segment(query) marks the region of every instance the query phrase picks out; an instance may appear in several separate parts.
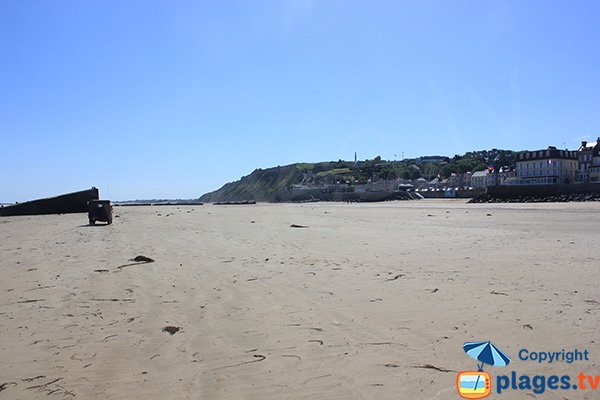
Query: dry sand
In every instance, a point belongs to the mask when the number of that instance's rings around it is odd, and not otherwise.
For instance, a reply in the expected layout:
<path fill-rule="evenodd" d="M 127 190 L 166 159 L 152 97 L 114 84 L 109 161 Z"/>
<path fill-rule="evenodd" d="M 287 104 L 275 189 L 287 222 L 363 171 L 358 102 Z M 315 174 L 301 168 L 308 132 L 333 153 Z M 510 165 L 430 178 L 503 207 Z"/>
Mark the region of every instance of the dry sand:
<path fill-rule="evenodd" d="M 334 204 L 162 207 L 117 207 L 114 225 L 88 228 L 85 214 L 0 218 L 0 386 L 0 399 L 444 399 L 456 399 L 456 371 L 474 369 L 476 362 L 462 351 L 464 341 L 491 340 L 514 359 L 506 369 L 488 367 L 492 374 L 516 370 L 521 374 L 599 373 L 600 347 L 596 341 L 600 318 L 600 252 L 600 203 L 468 205 L 464 201 L 434 200 L 377 204 Z M 590 362 L 542 364 L 517 360 L 517 353 L 522 348 L 533 350 L 589 349 Z M 578 393 L 550 392 L 538 396 L 524 391 L 507 393 L 506 398 L 591 398 Z M 157 261 L 120 267 L 139 254 Z M 166 325 L 182 328 L 173 335 L 162 330 Z"/>

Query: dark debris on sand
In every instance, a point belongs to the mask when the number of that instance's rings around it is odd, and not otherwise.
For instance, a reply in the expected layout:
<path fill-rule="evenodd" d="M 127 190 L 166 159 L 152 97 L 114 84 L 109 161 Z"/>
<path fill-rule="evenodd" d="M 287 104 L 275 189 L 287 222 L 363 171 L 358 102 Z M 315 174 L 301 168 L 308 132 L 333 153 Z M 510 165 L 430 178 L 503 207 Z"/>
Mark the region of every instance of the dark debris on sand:
<path fill-rule="evenodd" d="M 173 335 L 181 330 L 181 328 L 180 327 L 172 326 L 166 326 L 161 330 L 164 332 L 166 332 L 172 335 Z"/>
<path fill-rule="evenodd" d="M 154 259 L 147 257 L 143 255 L 139 255 L 130 261 L 140 262 L 144 262 L 149 263 L 156 261 Z"/>

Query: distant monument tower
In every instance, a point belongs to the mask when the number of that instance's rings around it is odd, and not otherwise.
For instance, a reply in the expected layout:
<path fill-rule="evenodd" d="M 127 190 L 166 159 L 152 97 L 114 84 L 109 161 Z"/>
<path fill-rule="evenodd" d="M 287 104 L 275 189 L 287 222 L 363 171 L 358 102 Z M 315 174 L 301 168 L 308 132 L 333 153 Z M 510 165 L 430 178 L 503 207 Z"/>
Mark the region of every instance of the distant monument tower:
<path fill-rule="evenodd" d="M 354 158 L 354 164 L 358 163 L 357 162 L 357 154 L 355 151 Z"/>

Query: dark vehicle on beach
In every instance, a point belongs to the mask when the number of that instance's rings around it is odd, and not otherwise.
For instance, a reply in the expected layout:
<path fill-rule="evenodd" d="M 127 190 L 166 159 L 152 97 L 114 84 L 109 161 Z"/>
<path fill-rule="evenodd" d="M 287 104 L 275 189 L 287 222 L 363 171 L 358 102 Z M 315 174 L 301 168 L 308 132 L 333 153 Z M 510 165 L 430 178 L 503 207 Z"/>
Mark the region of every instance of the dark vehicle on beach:
<path fill-rule="evenodd" d="M 113 217 L 112 212 L 112 206 L 109 200 L 92 200 L 88 202 L 88 216 L 90 225 L 94 225 L 96 221 L 106 222 L 109 226 L 112 222 Z"/>

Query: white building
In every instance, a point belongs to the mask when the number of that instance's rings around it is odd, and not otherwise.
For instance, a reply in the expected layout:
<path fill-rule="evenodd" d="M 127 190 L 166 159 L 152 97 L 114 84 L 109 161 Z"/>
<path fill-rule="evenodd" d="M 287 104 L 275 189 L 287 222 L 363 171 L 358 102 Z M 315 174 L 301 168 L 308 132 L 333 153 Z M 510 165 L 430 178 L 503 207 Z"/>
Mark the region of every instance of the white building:
<path fill-rule="evenodd" d="M 526 151 L 517 154 L 516 165 L 517 176 L 520 184 L 562 184 L 575 182 L 578 174 L 579 165 L 578 160 L 577 151 L 559 150 L 552 146 L 545 150 Z"/>
<path fill-rule="evenodd" d="M 488 184 L 488 176 L 489 172 L 486 168 L 486 170 L 474 172 L 471 176 L 471 186 L 474 188 L 486 188 Z"/>
<path fill-rule="evenodd" d="M 503 167 L 495 168 L 487 174 L 487 186 L 493 186 L 504 185 L 512 179 L 516 177 L 515 169 L 505 166 Z"/>

